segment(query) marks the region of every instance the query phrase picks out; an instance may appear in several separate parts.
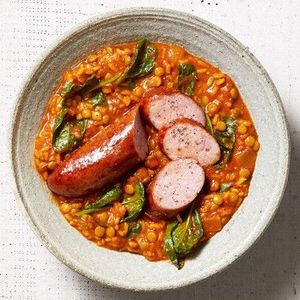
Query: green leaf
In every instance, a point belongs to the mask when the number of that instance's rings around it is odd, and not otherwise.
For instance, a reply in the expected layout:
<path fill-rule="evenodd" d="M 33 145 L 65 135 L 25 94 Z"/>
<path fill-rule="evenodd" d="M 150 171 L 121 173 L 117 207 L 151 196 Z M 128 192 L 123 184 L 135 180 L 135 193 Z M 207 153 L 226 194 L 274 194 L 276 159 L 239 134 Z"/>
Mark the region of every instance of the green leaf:
<path fill-rule="evenodd" d="M 133 237 L 133 236 L 138 234 L 140 233 L 142 229 L 142 225 L 140 223 L 136 222 L 132 221 L 134 222 L 129 222 L 128 225 L 129 229 L 128 227 L 128 237 L 129 239 Z"/>
<path fill-rule="evenodd" d="M 232 184 L 230 183 L 222 183 L 220 186 L 219 192 L 222 193 L 227 191 L 231 188 Z"/>
<path fill-rule="evenodd" d="M 205 113 L 206 120 L 206 124 L 209 131 L 212 136 L 214 136 L 214 130 L 211 119 L 208 115 L 209 114 Z"/>
<path fill-rule="evenodd" d="M 110 78 L 105 80 L 101 80 L 99 83 L 99 87 L 102 87 L 106 85 L 114 82 L 118 79 L 119 79 L 122 74 L 123 73 L 117 73 L 117 74 Z"/>
<path fill-rule="evenodd" d="M 214 137 L 215 137 L 218 143 L 223 147 L 228 150 L 232 150 L 234 146 L 235 142 L 235 133 L 237 125 L 237 121 L 234 118 L 230 117 L 223 117 L 220 119 L 226 123 L 226 130 L 224 131 L 215 131 Z"/>
<path fill-rule="evenodd" d="M 197 209 L 194 209 L 194 205 L 192 205 L 188 214 L 184 221 L 182 223 L 178 224 L 176 228 L 172 232 L 172 237 L 176 253 L 180 255 L 185 255 L 189 254 L 196 244 L 199 242 L 203 235 L 203 230 L 199 214 Z"/>
<path fill-rule="evenodd" d="M 91 104 L 95 107 L 95 106 L 99 105 L 103 105 L 107 103 L 106 100 L 106 98 L 103 92 L 99 92 L 90 99 Z"/>
<path fill-rule="evenodd" d="M 66 100 L 71 97 L 76 93 L 87 94 L 99 88 L 99 80 L 94 76 L 96 75 L 91 75 L 86 81 L 86 82 L 81 85 L 76 85 L 72 82 L 71 81 L 67 81 L 62 88 L 61 92 L 60 94 L 63 99 L 63 105 L 65 105 L 65 100 Z"/>
<path fill-rule="evenodd" d="M 237 126 L 237 121 L 232 117 L 223 117 L 220 119 L 226 123 L 226 130 L 224 131 L 215 131 L 214 133 L 214 137 L 218 143 L 221 147 L 221 150 L 222 154 L 221 159 L 219 163 L 214 166 L 219 169 L 225 166 L 225 165 L 229 160 L 232 154 L 234 146 L 236 139 L 236 134 L 235 134 Z"/>
<path fill-rule="evenodd" d="M 127 87 L 130 89 L 134 89 L 136 85 L 136 84 L 135 80 L 132 79 L 128 81 Z"/>
<path fill-rule="evenodd" d="M 64 123 L 63 125 L 63 122 L 57 131 L 56 129 L 57 135 L 56 134 L 55 137 L 53 144 L 53 149 L 55 152 L 62 153 L 66 153 L 70 152 L 82 142 L 83 137 L 88 125 L 88 121 L 86 120 L 75 120 Z"/>
<path fill-rule="evenodd" d="M 99 79 L 95 78 L 95 75 L 91 75 L 83 85 L 76 87 L 76 92 L 80 92 L 81 94 L 86 95 L 100 88 L 99 85 Z"/>
<path fill-rule="evenodd" d="M 134 79 L 140 77 L 145 76 L 152 72 L 157 54 L 157 48 L 153 45 L 151 45 L 147 39 L 142 39 L 137 42 L 134 55 L 133 56 L 131 62 L 121 75 L 117 80 L 117 84 L 121 83 L 127 79 Z"/>
<path fill-rule="evenodd" d="M 157 54 L 157 49 L 154 45 L 149 45 L 145 47 L 144 53 L 141 53 L 141 55 L 137 57 L 137 62 L 135 67 L 129 70 L 126 77 L 127 79 L 131 79 L 147 75 L 152 72 Z"/>
<path fill-rule="evenodd" d="M 125 207 L 127 211 L 127 216 L 121 220 L 121 222 L 132 221 L 137 219 L 140 215 L 143 209 L 145 202 L 145 193 L 143 184 L 140 182 L 138 182 L 135 187 L 135 193 L 131 196 L 125 196 L 122 203 Z"/>
<path fill-rule="evenodd" d="M 139 39 L 141 40 L 137 41 L 135 51 L 132 58 L 130 63 L 121 75 L 117 80 L 117 84 L 119 84 L 123 82 L 127 77 L 127 75 L 129 72 L 133 72 L 144 50 L 144 47 L 147 42 L 147 39 Z"/>
<path fill-rule="evenodd" d="M 69 94 L 70 94 L 74 86 L 73 82 L 69 81 L 67 81 L 62 88 L 60 95 L 61 97 L 65 99 L 66 98 L 68 98 Z"/>
<path fill-rule="evenodd" d="M 86 205 L 83 210 L 80 211 L 76 213 L 77 216 L 81 216 L 87 214 L 89 214 L 93 212 L 98 211 L 105 207 L 107 205 L 119 199 L 122 193 L 122 189 L 120 184 L 117 184 L 110 190 L 100 196 L 94 203 Z"/>
<path fill-rule="evenodd" d="M 216 164 L 213 166 L 217 169 L 222 169 L 230 159 L 230 158 L 232 154 L 233 150 L 228 150 L 222 147 L 221 148 L 221 157 L 220 161 Z"/>
<path fill-rule="evenodd" d="M 62 111 L 59 113 L 55 119 L 54 124 L 52 130 L 52 147 L 54 144 L 58 134 L 61 127 L 64 122 L 66 116 L 68 112 L 68 108 L 67 107 L 63 107 Z"/>
<path fill-rule="evenodd" d="M 193 64 L 179 64 L 178 67 L 178 90 L 182 92 L 184 94 L 188 96 L 193 96 L 196 83 L 196 82 L 198 78 L 196 70 Z"/>
<path fill-rule="evenodd" d="M 152 72 L 157 54 L 157 49 L 154 45 L 150 44 L 147 39 L 142 39 L 137 42 L 135 51 L 130 64 L 126 68 L 123 72 L 118 73 L 109 79 L 100 81 L 93 75 L 82 85 L 75 85 L 70 81 L 66 82 L 61 91 L 61 95 L 64 100 L 72 96 L 76 93 L 79 92 L 86 95 L 99 89 L 107 84 L 115 82 L 119 84 L 127 80 L 129 80 L 127 84 L 131 89 L 134 84 L 134 79 L 140 77 L 145 76 Z"/>
<path fill-rule="evenodd" d="M 164 241 L 163 249 L 167 254 L 171 262 L 176 266 L 178 270 L 182 268 L 184 264 L 184 260 L 179 257 L 178 256 L 175 250 L 175 249 L 172 237 L 172 233 L 178 224 L 178 222 L 177 221 L 173 221 L 167 225 Z"/>
<path fill-rule="evenodd" d="M 126 81 L 119 84 L 120 86 L 129 88 L 130 89 L 134 89 L 136 85 L 136 81 L 133 79 L 128 79 L 130 80 L 126 80 Z"/>

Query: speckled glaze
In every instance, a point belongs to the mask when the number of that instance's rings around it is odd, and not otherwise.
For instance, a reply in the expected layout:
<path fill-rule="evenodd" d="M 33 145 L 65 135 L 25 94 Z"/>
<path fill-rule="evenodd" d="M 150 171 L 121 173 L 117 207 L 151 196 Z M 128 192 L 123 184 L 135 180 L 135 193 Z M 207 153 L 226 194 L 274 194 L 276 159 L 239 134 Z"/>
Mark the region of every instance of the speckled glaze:
<path fill-rule="evenodd" d="M 90 21 L 65 37 L 53 47 L 51 51 L 43 56 L 22 89 L 17 103 L 11 125 L 11 151 L 12 165 L 15 178 L 17 199 L 25 217 L 43 243 L 58 259 L 77 272 L 109 286 L 135 290 L 157 290 L 177 288 L 205 279 L 219 272 L 238 258 L 260 237 L 276 212 L 284 191 L 288 175 L 290 150 L 287 126 L 279 95 L 267 73 L 246 47 L 242 45 L 227 33 L 207 22 L 187 14 L 163 9 L 140 8 L 118 11 Z M 249 195 L 229 223 L 200 250 L 187 260 L 184 268 L 179 271 L 167 262 L 148 262 L 144 257 L 127 253 L 121 253 L 98 247 L 83 237 L 67 223 L 50 197 L 50 193 L 39 177 L 33 166 L 33 145 L 39 122 L 48 100 L 63 72 L 93 50 L 111 44 L 133 41 L 145 36 L 152 40 L 180 44 L 194 54 L 204 58 L 231 76 L 239 88 L 254 121 L 259 137 L 261 145 L 250 189 Z"/>

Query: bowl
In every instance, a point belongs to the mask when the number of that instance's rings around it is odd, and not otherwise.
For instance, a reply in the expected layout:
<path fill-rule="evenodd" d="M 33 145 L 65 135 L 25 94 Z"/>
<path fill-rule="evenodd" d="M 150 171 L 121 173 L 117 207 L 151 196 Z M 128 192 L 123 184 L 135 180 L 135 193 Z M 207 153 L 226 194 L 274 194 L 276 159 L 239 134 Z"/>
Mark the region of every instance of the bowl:
<path fill-rule="evenodd" d="M 117 11 L 92 20 L 67 35 L 52 48 L 47 54 L 43 55 L 22 89 L 12 117 L 11 142 L 11 157 L 18 202 L 25 217 L 34 231 L 48 249 L 62 262 L 77 272 L 91 279 L 112 287 L 136 290 L 157 290 L 177 288 L 203 280 L 221 271 L 242 255 L 264 232 L 279 206 L 287 181 L 290 155 L 288 131 L 280 97 L 270 78 L 262 66 L 248 49 L 223 30 L 204 20 L 184 13 L 163 9 L 140 8 Z M 261 145 L 248 197 L 244 201 L 229 223 L 200 250 L 187 260 L 184 268 L 179 271 L 166 261 L 158 262 L 149 262 L 144 257 L 128 253 L 117 252 L 99 247 L 86 239 L 66 222 L 55 203 L 51 200 L 50 193 L 46 186 L 41 180 L 33 165 L 33 147 L 35 135 L 48 100 L 64 70 L 78 62 L 88 53 L 103 46 L 137 40 L 142 37 L 146 37 L 153 41 L 159 41 L 180 44 L 190 52 L 205 59 L 231 76 L 237 85 L 249 109 L 258 133 Z"/>

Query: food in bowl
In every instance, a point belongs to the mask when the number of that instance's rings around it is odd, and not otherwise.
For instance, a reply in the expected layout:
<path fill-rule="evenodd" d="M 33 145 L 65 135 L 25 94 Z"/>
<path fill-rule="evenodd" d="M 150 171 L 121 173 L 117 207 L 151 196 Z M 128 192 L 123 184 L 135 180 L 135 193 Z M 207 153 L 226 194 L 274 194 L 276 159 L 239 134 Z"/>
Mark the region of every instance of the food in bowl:
<path fill-rule="evenodd" d="M 182 268 L 186 257 L 225 226 L 247 195 L 259 147 L 259 143 L 255 128 L 246 106 L 231 78 L 204 60 L 189 53 L 181 46 L 148 41 L 143 38 L 137 42 L 105 47 L 91 54 L 79 63 L 65 72 L 49 103 L 43 116 L 35 141 L 34 159 L 37 170 L 47 183 L 60 210 L 67 221 L 88 239 L 103 247 L 140 254 L 152 261 L 169 259 L 178 269 Z"/>

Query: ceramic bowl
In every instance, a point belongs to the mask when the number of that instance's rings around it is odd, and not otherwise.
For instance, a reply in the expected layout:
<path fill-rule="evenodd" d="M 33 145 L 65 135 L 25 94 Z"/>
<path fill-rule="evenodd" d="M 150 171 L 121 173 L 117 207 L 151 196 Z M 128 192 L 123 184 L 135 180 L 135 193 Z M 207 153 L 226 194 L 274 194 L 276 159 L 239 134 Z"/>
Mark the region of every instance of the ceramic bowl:
<path fill-rule="evenodd" d="M 60 260 L 69 267 L 91 279 L 110 286 L 135 290 L 156 290 L 178 288 L 207 278 L 219 272 L 238 258 L 260 237 L 273 217 L 282 197 L 287 180 L 289 161 L 289 141 L 287 127 L 281 102 L 278 93 L 266 71 L 249 50 L 227 33 L 208 22 L 190 15 L 170 10 L 142 8 L 118 11 L 92 20 L 66 36 L 51 49 L 39 62 L 22 89 L 16 105 L 12 121 L 11 140 L 12 163 L 18 200 L 25 217 L 45 246 Z M 237 85 L 248 107 L 259 135 L 261 145 L 249 194 L 228 224 L 199 251 L 186 261 L 184 268 L 179 271 L 167 261 L 157 262 L 149 262 L 142 256 L 112 251 L 99 247 L 86 239 L 67 223 L 52 200 L 49 191 L 38 175 L 33 164 L 33 148 L 35 135 L 49 98 L 64 71 L 94 50 L 107 45 L 137 40 L 142 37 L 146 37 L 153 41 L 160 41 L 182 45 L 190 52 L 205 59 L 231 76 Z"/>

